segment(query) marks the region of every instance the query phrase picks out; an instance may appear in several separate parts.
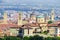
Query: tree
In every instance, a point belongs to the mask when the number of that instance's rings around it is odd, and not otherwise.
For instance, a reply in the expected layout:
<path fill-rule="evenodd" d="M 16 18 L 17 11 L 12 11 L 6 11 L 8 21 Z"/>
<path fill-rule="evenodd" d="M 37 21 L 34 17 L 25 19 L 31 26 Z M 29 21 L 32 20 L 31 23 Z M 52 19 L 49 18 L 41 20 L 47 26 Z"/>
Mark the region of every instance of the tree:
<path fill-rule="evenodd" d="M 57 37 L 52 37 L 52 40 L 57 40 Z"/>
<path fill-rule="evenodd" d="M 8 36 L 3 39 L 5 40 L 22 40 L 18 37 L 12 36 Z"/>
<path fill-rule="evenodd" d="M 57 40 L 60 40 L 60 37 L 57 37 Z"/>
<path fill-rule="evenodd" d="M 17 40 L 21 40 L 21 38 L 17 37 Z"/>
<path fill-rule="evenodd" d="M 48 24 L 54 23 L 52 21 L 48 21 Z"/>
<path fill-rule="evenodd" d="M 43 37 L 41 36 L 35 35 L 34 38 L 34 40 L 43 40 Z"/>
<path fill-rule="evenodd" d="M 23 39 L 24 40 L 28 40 L 29 39 L 26 35 Z"/>
<path fill-rule="evenodd" d="M 48 37 L 46 38 L 44 39 L 46 40 L 52 40 L 52 37 Z"/>
<path fill-rule="evenodd" d="M 0 40 L 5 40 L 2 38 L 0 38 Z"/>
<path fill-rule="evenodd" d="M 50 32 L 48 30 L 43 32 L 44 34 L 48 34 Z"/>
<path fill-rule="evenodd" d="M 7 36 L 5 33 L 4 38 L 4 40 L 6 40 Z"/>
<path fill-rule="evenodd" d="M 31 36 L 30 35 L 29 40 L 34 40 L 34 38 L 35 37 Z"/>

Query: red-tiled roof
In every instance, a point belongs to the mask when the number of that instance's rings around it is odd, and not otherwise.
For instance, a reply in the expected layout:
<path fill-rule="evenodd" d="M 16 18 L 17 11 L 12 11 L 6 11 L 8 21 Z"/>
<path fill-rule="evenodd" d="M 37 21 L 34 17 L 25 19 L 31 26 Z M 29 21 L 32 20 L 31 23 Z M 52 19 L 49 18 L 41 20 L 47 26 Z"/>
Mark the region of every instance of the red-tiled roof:
<path fill-rule="evenodd" d="M 28 24 L 22 25 L 21 28 L 24 28 L 31 29 L 31 27 L 38 27 L 38 24 L 36 23 L 30 23 Z"/>
<path fill-rule="evenodd" d="M 19 27 L 19 25 L 15 24 L 0 24 L 0 27 Z"/>
<path fill-rule="evenodd" d="M 35 27 L 39 27 L 40 25 L 41 24 L 48 24 L 46 23 L 30 23 L 28 24 L 23 25 L 25 26 L 28 27 L 26 26 Z"/>
<path fill-rule="evenodd" d="M 59 27 L 60 25 L 60 23 L 56 23 L 54 24 L 49 24 L 46 26 L 51 27 Z"/>
<path fill-rule="evenodd" d="M 38 27 L 39 26 L 38 23 L 31 23 L 30 26 L 33 27 Z"/>
<path fill-rule="evenodd" d="M 32 28 L 28 26 L 25 26 L 20 28 L 28 29 L 32 29 Z"/>
<path fill-rule="evenodd" d="M 40 24 L 49 24 L 46 22 L 42 23 L 37 23 Z"/>
<path fill-rule="evenodd" d="M 1 30 L 0 28 L 0 32 L 4 32 Z"/>
<path fill-rule="evenodd" d="M 38 23 L 28 23 L 30 24 L 26 24 L 23 26 L 27 26 L 34 27 L 38 26 Z"/>

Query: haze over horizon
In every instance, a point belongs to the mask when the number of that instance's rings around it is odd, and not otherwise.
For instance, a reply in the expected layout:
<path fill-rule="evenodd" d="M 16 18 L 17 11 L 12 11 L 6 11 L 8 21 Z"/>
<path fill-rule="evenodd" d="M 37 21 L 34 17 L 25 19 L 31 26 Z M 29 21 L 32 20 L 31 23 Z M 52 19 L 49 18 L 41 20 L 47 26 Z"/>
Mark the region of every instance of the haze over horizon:
<path fill-rule="evenodd" d="M 0 5 L 17 5 L 15 6 L 20 5 L 27 5 L 34 6 L 38 6 L 48 8 L 46 7 L 50 8 L 48 7 L 55 8 L 60 8 L 60 0 L 36 0 L 38 1 L 34 0 L 0 0 Z"/>
<path fill-rule="evenodd" d="M 60 0 L 0 0 L 0 6 L 4 5 L 3 6 L 9 6 L 9 5 L 13 6 L 13 5 L 16 5 L 13 8 L 16 6 L 21 6 L 18 8 L 19 9 L 19 8 L 22 9 L 21 7 L 22 4 L 24 7 L 26 6 L 32 6 L 32 7 L 36 7 L 37 6 L 37 9 L 38 7 L 42 9 L 42 11 L 45 11 L 44 8 L 51 9 L 54 8 L 56 12 L 57 13 L 59 14 L 60 13 Z M 23 8 L 23 10 L 28 10 L 29 8 L 26 7 L 26 8 Z M 16 10 L 17 10 L 17 7 Z M 24 6 L 24 5 L 26 5 Z"/>

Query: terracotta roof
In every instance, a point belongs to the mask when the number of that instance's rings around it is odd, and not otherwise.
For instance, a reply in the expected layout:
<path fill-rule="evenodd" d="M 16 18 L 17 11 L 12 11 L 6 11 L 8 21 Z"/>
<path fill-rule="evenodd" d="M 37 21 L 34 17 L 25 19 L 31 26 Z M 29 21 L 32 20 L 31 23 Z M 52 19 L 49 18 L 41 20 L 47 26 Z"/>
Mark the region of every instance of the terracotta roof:
<path fill-rule="evenodd" d="M 7 27 L 5 28 L 10 27 L 19 27 L 19 25 L 15 24 L 0 24 L 0 27 Z"/>
<path fill-rule="evenodd" d="M 59 24 L 57 23 L 53 24 L 49 24 L 46 26 L 51 27 L 59 27 L 60 26 L 60 22 Z"/>
<path fill-rule="evenodd" d="M 27 29 L 33 29 L 31 27 L 25 26 L 20 28 Z"/>
<path fill-rule="evenodd" d="M 0 28 L 0 32 L 4 32 L 1 30 Z"/>
<path fill-rule="evenodd" d="M 31 23 L 23 25 L 26 26 L 35 27 L 39 27 L 40 24 L 48 24 L 46 23 Z"/>
<path fill-rule="evenodd" d="M 30 23 L 28 24 L 22 25 L 21 28 L 28 29 L 33 29 L 30 27 L 38 27 L 38 24 L 36 23 Z"/>
<path fill-rule="evenodd" d="M 60 22 L 60 20 L 59 20 L 55 22 Z"/>
<path fill-rule="evenodd" d="M 46 22 L 42 23 L 37 23 L 40 24 L 49 24 Z"/>
<path fill-rule="evenodd" d="M 30 26 L 33 27 L 38 27 L 39 26 L 38 23 L 31 23 Z"/>

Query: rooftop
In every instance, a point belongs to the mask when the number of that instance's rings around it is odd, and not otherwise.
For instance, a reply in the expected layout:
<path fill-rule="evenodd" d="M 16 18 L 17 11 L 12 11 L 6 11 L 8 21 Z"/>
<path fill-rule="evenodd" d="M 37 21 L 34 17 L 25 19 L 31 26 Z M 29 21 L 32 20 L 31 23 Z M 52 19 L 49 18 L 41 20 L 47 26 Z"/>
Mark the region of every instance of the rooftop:
<path fill-rule="evenodd" d="M 60 23 L 55 23 L 51 24 L 46 25 L 49 27 L 60 27 Z"/>
<path fill-rule="evenodd" d="M 41 16 L 37 16 L 37 18 L 44 18 L 44 16 L 40 15 Z"/>

